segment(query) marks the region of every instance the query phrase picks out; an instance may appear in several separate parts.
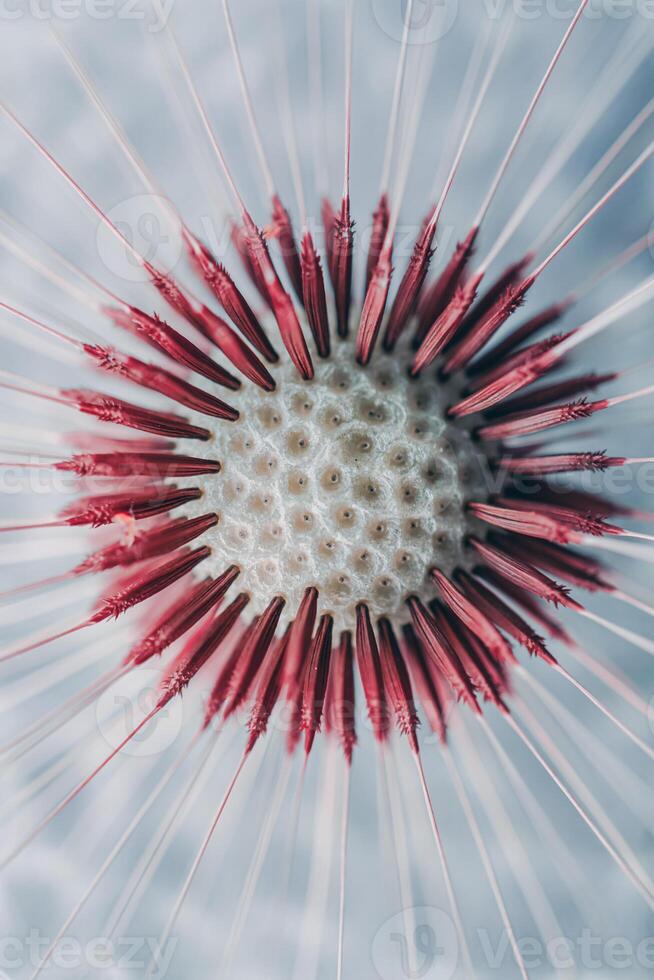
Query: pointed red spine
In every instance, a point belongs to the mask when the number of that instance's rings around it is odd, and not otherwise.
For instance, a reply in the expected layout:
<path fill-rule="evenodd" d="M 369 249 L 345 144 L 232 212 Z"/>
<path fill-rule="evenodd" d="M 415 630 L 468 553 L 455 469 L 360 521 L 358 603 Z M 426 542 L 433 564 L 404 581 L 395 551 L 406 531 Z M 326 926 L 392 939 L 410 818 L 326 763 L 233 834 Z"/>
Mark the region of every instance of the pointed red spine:
<path fill-rule="evenodd" d="M 248 214 L 244 214 L 244 227 L 247 247 L 254 267 L 263 278 L 282 340 L 295 366 L 302 377 L 306 380 L 312 379 L 314 374 L 312 362 L 300 324 L 291 298 L 282 285 L 270 257 L 267 246 L 260 232 Z"/>
<path fill-rule="evenodd" d="M 295 691 L 301 679 L 301 669 L 304 658 L 309 648 L 317 614 L 318 590 L 312 587 L 306 590 L 296 616 L 290 628 L 287 650 L 284 665 L 283 682 L 290 694 Z"/>
<path fill-rule="evenodd" d="M 215 296 L 225 312 L 242 334 L 269 362 L 277 361 L 277 356 L 262 327 L 246 300 L 235 284 L 224 265 L 218 262 L 207 246 L 185 229 L 184 234 L 184 241 L 190 258 Z"/>
<path fill-rule="evenodd" d="M 104 311 L 116 325 L 136 336 L 167 356 L 177 364 L 182 365 L 216 383 L 231 388 L 239 388 L 240 382 L 216 363 L 199 348 L 155 314 L 149 315 L 134 307 L 129 307 L 129 312 L 111 307 L 105 307 Z"/>
<path fill-rule="evenodd" d="M 214 513 L 191 519 L 181 518 L 154 529 L 144 531 L 138 534 L 133 541 L 126 543 L 120 542 L 109 545 L 91 555 L 75 567 L 74 572 L 79 573 L 104 571 L 122 565 L 126 566 L 164 555 L 193 541 L 218 523 L 218 517 Z"/>
<path fill-rule="evenodd" d="M 202 547 L 192 551 L 185 550 L 170 560 L 147 570 L 131 578 L 126 586 L 113 594 L 101 598 L 97 609 L 90 618 L 90 622 L 99 623 L 110 618 L 116 618 L 134 606 L 152 597 L 170 586 L 192 570 L 211 553 L 209 548 Z"/>
<path fill-rule="evenodd" d="M 601 375 L 590 373 L 546 385 L 500 404 L 486 413 L 493 418 L 499 416 L 503 417 L 511 414 L 536 408 L 556 402 L 563 398 L 575 397 L 593 390 L 616 379 L 618 375 L 614 373 L 608 373 Z"/>
<path fill-rule="evenodd" d="M 60 392 L 63 398 L 78 410 L 94 417 L 100 421 L 172 438 L 197 439 L 207 441 L 211 438 L 211 432 L 201 427 L 193 425 L 180 416 L 170 413 L 166 413 L 143 408 L 120 399 L 89 390 L 73 389 L 65 389 Z"/>
<path fill-rule="evenodd" d="M 195 411 L 214 417 L 235 421 L 240 416 L 236 410 L 221 400 L 168 371 L 155 365 L 145 363 L 133 357 L 119 353 L 115 349 L 86 344 L 83 349 L 96 366 L 103 371 L 117 376 L 149 390 L 153 390 Z M 231 388 L 239 387 L 236 382 Z"/>
<path fill-rule="evenodd" d="M 307 667 L 304 679 L 301 714 L 301 727 L 305 734 L 305 755 L 310 753 L 317 733 L 319 732 L 323 715 L 331 661 L 333 620 L 330 615 L 322 615 L 307 660 Z"/>
<path fill-rule="evenodd" d="M 182 692 L 196 675 L 203 668 L 232 630 L 249 600 L 245 594 L 240 594 L 227 608 L 217 615 L 203 631 L 199 645 L 193 644 L 192 652 L 183 651 L 182 659 L 174 661 L 173 667 L 166 671 L 160 686 L 162 703 L 165 703 Z"/>
<path fill-rule="evenodd" d="M 495 626 L 511 636 L 531 654 L 539 657 L 549 664 L 557 663 L 555 659 L 547 649 L 543 639 L 532 628 L 529 624 L 495 594 L 467 573 L 460 572 L 458 579 L 464 591 L 472 603 L 476 605 L 488 618 Z"/>
<path fill-rule="evenodd" d="M 340 337 L 348 337 L 352 287 L 354 226 L 351 216 L 349 195 L 345 194 L 342 200 L 340 210 L 334 219 L 331 244 L 331 274 L 335 298 L 337 317 L 337 330 Z"/>
<path fill-rule="evenodd" d="M 143 639 L 132 648 L 125 661 L 140 665 L 154 656 L 159 656 L 170 646 L 195 626 L 213 609 L 220 605 L 226 593 L 241 572 L 237 566 L 230 566 L 217 580 L 209 579 L 199 585 L 193 593 L 162 621 Z"/>
<path fill-rule="evenodd" d="M 402 627 L 403 637 L 402 647 L 418 697 L 430 727 L 438 735 L 441 742 L 445 744 L 447 737 L 447 728 L 445 716 L 445 707 L 447 696 L 444 679 L 440 673 L 431 669 L 432 665 L 426 656 L 410 623 Z"/>
<path fill-rule="evenodd" d="M 383 192 L 373 213 L 372 227 L 367 257 L 365 287 L 367 292 L 373 273 L 380 258 L 390 223 L 390 208 L 387 194 Z"/>
<path fill-rule="evenodd" d="M 356 342 L 356 359 L 360 365 L 366 365 L 372 355 L 384 314 L 393 270 L 390 245 L 384 248 L 370 278 L 360 319 Z"/>
<path fill-rule="evenodd" d="M 299 302 L 303 302 L 303 287 L 299 256 L 290 215 L 277 194 L 272 197 L 272 221 L 276 231 L 276 235 L 282 257 L 288 276 Z"/>
<path fill-rule="evenodd" d="M 357 738 L 356 733 L 354 663 L 352 640 L 351 634 L 346 631 L 341 634 L 340 639 L 332 654 L 331 680 L 328 687 L 325 717 L 337 735 L 347 762 L 351 766 L 353 751 Z"/>
<path fill-rule="evenodd" d="M 444 603 L 465 625 L 474 635 L 479 637 L 493 656 L 500 662 L 514 660 L 513 654 L 509 645 L 485 614 L 461 592 L 450 579 L 437 569 L 432 569 L 431 577 L 439 588 Z"/>
<path fill-rule="evenodd" d="M 278 596 L 272 600 L 253 626 L 235 664 L 233 673 L 229 682 L 229 691 L 224 710 L 224 719 L 228 719 L 247 699 L 260 668 L 274 640 L 275 633 L 285 602 L 284 598 Z"/>
<path fill-rule="evenodd" d="M 424 293 L 419 303 L 418 312 L 419 323 L 414 342 L 415 346 L 420 346 L 432 324 L 437 320 L 452 300 L 456 291 L 462 284 L 469 263 L 474 253 L 476 240 L 479 231 L 478 227 L 473 227 L 463 241 L 458 242 L 453 255 L 440 275 Z"/>
<path fill-rule="evenodd" d="M 356 610 L 356 636 L 355 647 L 359 671 L 373 733 L 377 741 L 381 743 L 387 740 L 389 732 L 389 720 L 381 662 L 378 647 L 367 606 L 360 604 Z"/>
<path fill-rule="evenodd" d="M 378 624 L 379 636 L 379 650 L 387 700 L 393 710 L 398 730 L 406 736 L 413 751 L 418 754 L 419 749 L 417 736 L 418 720 L 409 674 L 396 637 L 390 622 L 386 619 L 381 619 Z"/>
<path fill-rule="evenodd" d="M 608 457 L 603 451 L 566 454 L 555 454 L 543 456 L 504 456 L 499 461 L 500 467 L 510 472 L 526 475 L 543 475 L 582 471 L 600 472 L 612 467 L 619 467 L 624 465 L 627 457 Z"/>
<path fill-rule="evenodd" d="M 321 215 L 325 244 L 325 253 L 327 257 L 327 266 L 333 286 L 333 248 L 334 228 L 336 216 L 334 208 L 330 201 L 327 197 L 323 197 L 321 201 Z"/>
<path fill-rule="evenodd" d="M 503 360 L 525 341 L 530 339 L 537 333 L 556 322 L 562 317 L 571 305 L 571 300 L 553 304 L 527 320 L 520 326 L 514 329 L 506 339 L 497 344 L 488 352 L 469 367 L 468 372 L 472 377 L 492 368 Z"/>
<path fill-rule="evenodd" d="M 426 277 L 433 253 L 433 242 L 437 226 L 432 219 L 426 221 L 415 243 L 408 265 L 398 289 L 390 314 L 384 337 L 383 346 L 386 351 L 392 351 L 413 313 Z"/>
<path fill-rule="evenodd" d="M 476 517 L 489 524 L 517 534 L 563 544 L 580 542 L 584 535 L 600 536 L 606 534 L 618 535 L 622 533 L 621 528 L 608 524 L 600 519 L 560 506 L 532 501 L 511 500 L 499 498 L 496 504 L 469 503 L 469 508 Z"/>
<path fill-rule="evenodd" d="M 276 641 L 266 658 L 259 673 L 259 679 L 256 695 L 248 721 L 248 738 L 245 749 L 246 753 L 251 752 L 259 738 L 265 734 L 273 710 L 279 699 L 282 688 L 282 670 L 288 639 L 288 629 L 283 637 Z"/>
<path fill-rule="evenodd" d="M 471 538 L 470 543 L 485 564 L 511 583 L 534 594 L 539 598 L 549 602 L 556 606 L 561 605 L 567 607 L 574 608 L 579 605 L 569 597 L 568 590 L 540 572 L 529 563 L 517 560 L 508 554 L 505 546 L 506 542 L 502 539 L 493 539 L 493 543 L 489 542 L 483 543 L 475 538 Z"/>
<path fill-rule="evenodd" d="M 328 357 L 330 352 L 329 320 L 323 272 L 319 255 L 316 251 L 311 233 L 307 231 L 302 239 L 301 258 L 301 274 L 303 301 L 310 328 L 320 357 Z"/>
<path fill-rule="evenodd" d="M 474 301 L 481 278 L 479 275 L 474 275 L 466 282 L 456 288 L 451 301 L 432 325 L 427 331 L 423 340 L 415 355 L 411 368 L 411 376 L 416 376 L 431 364 L 456 335 L 460 328 L 465 316 Z"/>
<path fill-rule="evenodd" d="M 443 635 L 432 614 L 424 605 L 417 596 L 411 596 L 407 601 L 416 634 L 424 651 L 432 660 L 452 689 L 457 699 L 464 701 L 476 713 L 482 713 L 475 695 L 475 688 L 460 660 Z"/>
<path fill-rule="evenodd" d="M 491 308 L 485 316 L 480 318 L 473 328 L 456 345 L 445 362 L 444 368 L 445 374 L 453 374 L 465 367 L 517 310 L 523 305 L 527 293 L 535 281 L 532 275 L 513 286 L 510 286 Z"/>
<path fill-rule="evenodd" d="M 126 513 L 136 520 L 147 519 L 186 504 L 201 497 L 201 491 L 196 488 L 161 487 L 153 486 L 124 493 L 99 495 L 87 497 L 63 509 L 60 514 L 62 521 L 72 526 L 90 525 L 95 528 L 110 524 L 118 514 Z"/>
<path fill-rule="evenodd" d="M 163 478 L 188 477 L 206 474 L 214 474 L 220 472 L 221 464 L 217 461 L 196 458 L 169 453 L 113 453 L 97 454 L 77 455 L 55 464 L 55 468 L 64 471 L 71 471 L 79 476 L 110 477 L 141 476 Z"/>

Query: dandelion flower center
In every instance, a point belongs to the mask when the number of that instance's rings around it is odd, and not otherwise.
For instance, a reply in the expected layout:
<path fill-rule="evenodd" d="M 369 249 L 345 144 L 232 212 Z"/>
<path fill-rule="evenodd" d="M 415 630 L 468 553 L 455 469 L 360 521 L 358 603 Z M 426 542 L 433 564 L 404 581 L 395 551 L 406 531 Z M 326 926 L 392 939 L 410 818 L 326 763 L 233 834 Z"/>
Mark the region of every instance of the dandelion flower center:
<path fill-rule="evenodd" d="M 286 596 L 288 610 L 296 609 L 307 587 L 318 586 L 324 607 L 333 613 L 338 628 L 354 628 L 356 605 L 365 599 L 374 615 L 406 619 L 403 603 L 409 594 L 430 595 L 426 574 L 433 565 L 447 571 L 463 557 L 465 483 L 474 479 L 474 457 L 468 433 L 446 422 L 447 390 L 429 375 L 417 382 L 409 379 L 404 358 L 379 356 L 372 367 L 363 369 L 354 362 L 352 343 L 341 343 L 328 360 L 317 362 L 315 379 L 303 382 L 289 360 L 276 371 L 277 388 L 271 393 L 249 384 L 231 400 L 241 413 L 235 425 L 216 427 L 215 439 L 205 450 L 224 462 L 221 474 L 205 478 L 203 498 L 194 505 L 197 513 L 215 510 L 220 521 L 206 536 L 217 569 L 232 561 L 241 567 L 240 587 L 251 593 L 254 610 L 262 612 L 274 592 Z"/>

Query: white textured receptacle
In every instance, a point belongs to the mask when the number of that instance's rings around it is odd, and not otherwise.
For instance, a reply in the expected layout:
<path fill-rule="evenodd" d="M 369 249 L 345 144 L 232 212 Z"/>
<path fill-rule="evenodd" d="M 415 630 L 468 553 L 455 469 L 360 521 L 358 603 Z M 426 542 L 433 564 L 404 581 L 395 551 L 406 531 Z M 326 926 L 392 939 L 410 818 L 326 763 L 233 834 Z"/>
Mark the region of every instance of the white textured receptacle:
<path fill-rule="evenodd" d="M 213 443 L 193 445 L 193 453 L 219 459 L 224 466 L 220 475 L 200 478 L 205 496 L 191 508 L 194 514 L 216 509 L 221 521 L 203 539 L 214 551 L 202 568 L 217 574 L 234 561 L 243 569 L 236 588 L 252 593 L 252 611 L 260 612 L 276 593 L 287 598 L 287 616 L 293 616 L 307 586 L 319 586 L 322 610 L 334 613 L 336 629 L 353 628 L 356 604 L 365 600 L 374 616 L 386 615 L 397 622 L 404 598 L 413 592 L 431 598 L 435 592 L 425 576 L 433 564 L 447 571 L 461 558 L 461 545 L 466 526 L 463 505 L 470 481 L 477 481 L 469 435 L 443 419 L 448 396 L 431 372 L 428 378 L 412 381 L 406 373 L 407 357 L 378 355 L 367 369 L 355 364 L 351 343 L 340 343 L 328 361 L 315 360 L 316 375 L 312 383 L 303 382 L 287 359 L 273 371 L 278 389 L 268 394 L 248 383 L 228 399 L 242 413 L 237 423 L 218 423 Z"/>

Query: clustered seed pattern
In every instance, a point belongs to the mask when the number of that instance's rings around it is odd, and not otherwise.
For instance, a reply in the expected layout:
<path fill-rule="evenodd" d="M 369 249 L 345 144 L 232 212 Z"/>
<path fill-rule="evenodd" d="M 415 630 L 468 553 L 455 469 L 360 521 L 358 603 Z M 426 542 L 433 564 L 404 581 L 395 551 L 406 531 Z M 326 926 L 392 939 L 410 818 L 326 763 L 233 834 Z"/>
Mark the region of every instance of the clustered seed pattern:
<path fill-rule="evenodd" d="M 484 492 L 474 448 L 466 430 L 445 421 L 447 390 L 432 375 L 417 382 L 410 379 L 399 357 L 380 356 L 367 371 L 353 363 L 352 343 L 338 342 L 329 361 L 318 361 L 314 380 L 303 383 L 289 360 L 275 370 L 277 389 L 271 393 L 250 385 L 230 398 L 240 415 L 236 427 L 218 426 L 205 452 L 222 460 L 221 475 L 201 480 L 202 498 L 186 510 L 195 516 L 214 508 L 220 521 L 204 538 L 214 552 L 206 567 L 216 573 L 226 560 L 241 565 L 240 587 L 252 595 L 251 610 L 260 614 L 274 592 L 283 594 L 289 610 L 296 609 L 309 586 L 320 588 L 320 609 L 333 613 L 335 629 L 354 629 L 356 605 L 365 601 L 374 616 L 387 616 L 397 623 L 405 620 L 404 602 L 414 591 L 426 600 L 433 590 L 427 573 L 433 564 L 449 572 L 463 557 L 463 538 L 466 532 L 465 495 Z"/>

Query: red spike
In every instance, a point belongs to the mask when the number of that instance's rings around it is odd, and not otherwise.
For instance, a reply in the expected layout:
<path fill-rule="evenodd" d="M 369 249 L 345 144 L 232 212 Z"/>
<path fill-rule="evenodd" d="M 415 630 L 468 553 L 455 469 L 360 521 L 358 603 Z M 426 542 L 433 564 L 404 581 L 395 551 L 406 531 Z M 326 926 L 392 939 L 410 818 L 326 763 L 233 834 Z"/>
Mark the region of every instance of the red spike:
<path fill-rule="evenodd" d="M 360 604 L 356 610 L 356 638 L 355 647 L 360 676 L 374 735 L 379 743 L 387 740 L 389 732 L 389 721 L 380 656 L 368 609 L 366 605 Z"/>
<path fill-rule="evenodd" d="M 333 206 L 328 198 L 323 197 L 321 201 L 321 216 L 325 241 L 325 252 L 327 256 L 327 265 L 332 285 L 334 284 L 333 273 L 333 248 L 334 228 L 336 216 Z"/>
<path fill-rule="evenodd" d="M 486 701 L 492 702 L 503 711 L 507 710 L 502 697 L 506 690 L 506 675 L 502 668 L 502 662 L 496 659 L 481 640 L 476 637 L 452 611 L 444 607 L 436 600 L 430 603 L 430 610 L 439 629 L 450 647 L 458 659 L 476 691 L 480 692 Z"/>
<path fill-rule="evenodd" d="M 233 646 L 221 665 L 208 699 L 205 710 L 202 726 L 205 730 L 218 715 L 226 702 L 230 692 L 230 683 L 237 663 L 246 644 L 259 618 L 255 617 L 238 638 L 235 638 Z M 242 599 L 248 598 L 244 593 Z"/>
<path fill-rule="evenodd" d="M 487 648 L 495 659 L 500 662 L 511 661 L 515 659 L 509 645 L 486 615 L 459 590 L 450 579 L 437 569 L 432 569 L 431 576 L 439 588 L 444 603 L 466 626 L 472 634 L 478 637 Z"/>
<path fill-rule="evenodd" d="M 99 623 L 110 618 L 117 618 L 128 610 L 164 590 L 187 574 L 211 554 L 211 550 L 205 546 L 192 551 L 184 550 L 168 561 L 148 569 L 130 578 L 124 587 L 113 593 L 100 599 L 96 610 L 89 619 L 88 623 Z"/>
<path fill-rule="evenodd" d="M 126 566 L 167 554 L 191 542 L 218 523 L 218 517 L 214 514 L 209 514 L 193 519 L 181 518 L 165 524 L 159 527 L 141 532 L 135 536 L 133 541 L 126 543 L 122 541 L 108 545 L 88 557 L 75 567 L 74 572 L 78 574 L 104 571 L 121 565 Z"/>
<path fill-rule="evenodd" d="M 425 653 L 430 657 L 449 684 L 457 699 L 465 701 L 475 713 L 482 713 L 476 698 L 474 686 L 455 652 L 444 637 L 433 616 L 417 596 L 410 596 L 407 602 L 412 618 L 415 631 Z"/>
<path fill-rule="evenodd" d="M 165 673 L 160 685 L 161 695 L 158 703 L 165 704 L 183 691 L 214 654 L 233 629 L 248 601 L 246 594 L 241 594 L 224 610 L 215 616 L 202 632 L 200 643 L 192 642 L 192 651 L 184 650 Z"/>
<path fill-rule="evenodd" d="M 447 737 L 447 728 L 445 718 L 445 707 L 447 696 L 441 673 L 430 670 L 430 663 L 418 641 L 412 626 L 408 624 L 402 627 L 403 635 L 403 652 L 409 667 L 412 679 L 425 715 L 432 730 L 437 733 L 441 742 L 445 744 Z"/>
<path fill-rule="evenodd" d="M 573 335 L 575 331 L 551 335 L 544 339 L 519 350 L 505 360 L 500 362 L 488 371 L 475 379 L 467 390 L 476 392 L 487 386 L 492 382 L 507 376 L 509 372 L 524 365 L 529 365 L 536 359 L 554 349 L 564 340 Z"/>
<path fill-rule="evenodd" d="M 174 414 L 150 410 L 104 394 L 88 390 L 76 389 L 64 389 L 59 393 L 78 410 L 94 417 L 103 422 L 174 438 L 185 438 L 207 441 L 212 437 L 209 430 L 193 425 L 183 418 Z"/>
<path fill-rule="evenodd" d="M 533 255 L 528 254 L 521 259 L 507 266 L 494 282 L 490 286 L 467 316 L 461 326 L 461 337 L 467 336 L 470 331 L 474 329 L 479 320 L 485 316 L 507 290 L 512 286 L 517 285 L 523 277 L 526 270 L 533 260 Z"/>
<path fill-rule="evenodd" d="M 419 748 L 417 736 L 418 720 L 409 674 L 394 632 L 388 619 L 381 619 L 378 624 L 379 636 L 379 650 L 387 700 L 393 710 L 398 730 L 406 736 L 413 751 L 418 754 Z"/>
<path fill-rule="evenodd" d="M 440 275 L 424 293 L 419 303 L 418 312 L 419 323 L 414 342 L 415 346 L 419 347 L 430 328 L 453 300 L 456 290 L 462 285 L 468 264 L 474 253 L 476 241 L 479 229 L 474 226 L 463 241 L 458 243 L 451 258 Z"/>
<path fill-rule="evenodd" d="M 618 375 L 614 372 L 601 375 L 589 373 L 545 386 L 504 402 L 488 412 L 491 417 L 495 417 L 536 408 L 558 401 L 562 398 L 567 398 L 577 396 L 593 390 L 600 386 L 616 379 Z"/>
<path fill-rule="evenodd" d="M 219 605 L 227 592 L 240 573 L 236 566 L 231 566 L 217 579 L 209 579 L 201 583 L 189 596 L 188 594 L 135 645 L 126 656 L 124 662 L 140 665 L 155 656 L 159 656 L 170 646 L 194 627 L 213 609 Z"/>
<path fill-rule="evenodd" d="M 303 288 L 300 262 L 291 219 L 288 212 L 277 194 L 272 197 L 272 220 L 284 264 L 290 281 L 299 301 L 303 303 Z"/>
<path fill-rule="evenodd" d="M 373 217 L 370 240 L 367 257 L 365 287 L 367 292 L 372 276 L 380 258 L 390 222 L 390 209 L 387 193 L 383 192 L 380 197 L 376 208 L 373 213 Z"/>
<path fill-rule="evenodd" d="M 303 296 L 303 300 L 310 328 L 320 357 L 328 357 L 330 352 L 329 318 L 328 313 L 323 272 L 319 256 L 316 251 L 311 233 L 307 231 L 302 239 L 301 262 L 301 276 Z"/>
<path fill-rule="evenodd" d="M 536 381 L 553 368 L 559 360 L 557 345 L 564 337 L 557 336 L 534 345 L 516 356 L 520 363 L 514 367 L 510 366 L 496 378 L 461 400 L 449 409 L 449 415 L 459 417 L 487 410 L 503 402 L 516 392 Z"/>
<path fill-rule="evenodd" d="M 372 355 L 383 317 L 393 272 L 391 246 L 385 246 L 370 278 L 360 319 L 356 341 L 356 359 L 360 365 L 366 365 Z"/>
<path fill-rule="evenodd" d="M 224 710 L 224 719 L 227 720 L 246 700 L 257 677 L 260 668 L 274 640 L 274 635 L 286 600 L 278 596 L 272 600 L 253 626 L 246 642 L 242 647 L 229 683 L 229 691 Z"/>
<path fill-rule="evenodd" d="M 134 307 L 129 307 L 127 311 L 105 306 L 102 310 L 111 318 L 114 324 L 136 336 L 167 356 L 177 364 L 182 365 L 216 383 L 231 388 L 240 387 L 240 382 L 216 363 L 203 351 L 155 314 L 149 315 Z"/>
<path fill-rule="evenodd" d="M 135 520 L 147 519 L 186 504 L 201 497 L 201 491 L 196 488 L 180 488 L 173 486 L 149 486 L 144 488 L 123 493 L 89 496 L 59 511 L 62 522 L 73 526 L 89 525 L 95 528 L 108 525 L 113 521 L 117 514 L 126 513 Z"/>
<path fill-rule="evenodd" d="M 531 594 L 489 568 L 481 568 L 477 570 L 477 575 L 482 577 L 496 589 L 504 593 L 515 603 L 523 608 L 547 633 L 552 638 L 565 643 L 572 643 L 571 639 L 560 623 L 559 618 L 548 614 L 539 601 Z"/>
<path fill-rule="evenodd" d="M 505 543 L 504 547 L 511 555 L 519 560 L 529 560 L 539 567 L 576 586 L 592 592 L 614 592 L 614 586 L 606 580 L 601 563 L 575 552 L 568 548 L 562 548 L 555 544 L 541 541 L 535 543 L 531 542 L 528 548 L 518 539 L 511 539 Z"/>
<path fill-rule="evenodd" d="M 201 330 L 201 319 L 197 316 L 203 307 L 194 305 L 170 274 L 157 269 L 148 262 L 144 261 L 144 267 L 150 278 L 152 284 L 169 306 L 190 324 Z"/>
<path fill-rule="evenodd" d="M 307 757 L 311 750 L 317 733 L 320 729 L 324 708 L 331 661 L 333 620 L 330 615 L 322 615 L 307 660 L 307 664 L 303 687 L 301 714 L 301 728 L 305 733 L 305 752 Z"/>
<path fill-rule="evenodd" d="M 436 228 L 432 215 L 431 220 L 425 221 L 413 249 L 408 265 L 398 289 L 390 314 L 384 337 L 383 346 L 386 351 L 392 351 L 412 315 L 427 274 L 434 250 L 433 244 Z"/>
<path fill-rule="evenodd" d="M 567 589 L 541 573 L 529 563 L 516 560 L 508 555 L 505 548 L 506 542 L 504 538 L 500 539 L 492 538 L 499 546 L 488 542 L 484 543 L 475 538 L 470 538 L 470 543 L 485 564 L 513 584 L 532 593 L 556 606 L 560 604 L 569 608 L 578 608 L 578 604 L 569 597 Z"/>
<path fill-rule="evenodd" d="M 600 472 L 612 467 L 619 467 L 625 465 L 626 457 L 607 457 L 604 451 L 596 451 L 567 454 L 555 454 L 544 456 L 505 456 L 500 458 L 499 463 L 500 467 L 510 472 L 531 475 L 543 475 L 567 472 L 587 471 Z"/>
<path fill-rule="evenodd" d="M 622 528 L 606 523 L 600 519 L 561 506 L 534 501 L 509 500 L 505 498 L 499 498 L 496 505 L 475 503 L 467 505 L 477 518 L 489 524 L 517 534 L 564 544 L 580 542 L 584 535 L 622 534 Z"/>
<path fill-rule="evenodd" d="M 348 336 L 352 288 L 354 223 L 351 218 L 349 195 L 345 194 L 342 200 L 340 210 L 334 219 L 332 228 L 331 253 L 331 274 L 335 298 L 337 317 L 337 329 L 339 336 L 343 338 Z"/>
<path fill-rule="evenodd" d="M 325 712 L 325 718 L 336 733 L 349 766 L 352 761 L 353 750 L 357 740 L 355 722 L 355 692 L 353 651 L 351 634 L 346 631 L 341 634 L 340 640 L 332 655 L 331 679 L 328 687 Z"/>
<path fill-rule="evenodd" d="M 535 334 L 556 322 L 562 317 L 572 304 L 572 300 L 568 299 L 561 302 L 553 304 L 529 319 L 519 327 L 515 328 L 504 341 L 500 342 L 468 368 L 468 375 L 475 376 L 491 369 L 513 352 L 520 344 L 529 339 Z"/>
<path fill-rule="evenodd" d="M 198 327 L 204 335 L 214 343 L 235 367 L 239 371 L 252 382 L 267 391 L 272 391 L 275 387 L 275 383 L 270 373 L 254 352 L 224 320 L 207 308 L 203 306 L 201 314 L 196 318 Z"/>
<path fill-rule="evenodd" d="M 164 478 L 189 477 L 220 472 L 222 466 L 218 461 L 206 460 L 169 453 L 121 453 L 93 454 L 75 455 L 69 459 L 54 464 L 55 469 L 74 472 L 79 476 L 110 477 L 143 476 L 151 478 Z"/>
<path fill-rule="evenodd" d="M 291 698 L 302 678 L 302 666 L 310 645 L 317 614 L 318 590 L 312 587 L 306 590 L 296 616 L 291 626 L 283 672 L 283 684 Z"/>
<path fill-rule="evenodd" d="M 246 243 L 245 231 L 232 219 L 230 235 L 232 243 L 238 254 L 246 273 L 257 290 L 262 300 L 269 309 L 271 309 L 270 300 L 264 282 L 258 274 L 253 265 Z"/>
<path fill-rule="evenodd" d="M 466 282 L 457 287 L 451 301 L 432 325 L 426 333 L 423 341 L 415 355 L 411 368 L 411 375 L 416 376 L 434 361 L 441 352 L 450 342 L 459 330 L 467 312 L 474 301 L 481 278 L 479 275 L 475 275 Z"/>
<path fill-rule="evenodd" d="M 467 573 L 463 571 L 459 573 L 458 580 L 467 596 L 496 627 L 509 634 L 531 654 L 537 656 L 551 664 L 556 663 L 555 659 L 547 649 L 543 639 L 534 631 L 530 625 L 496 595 Z"/>
<path fill-rule="evenodd" d="M 86 344 L 82 348 L 100 370 L 119 377 L 149 390 L 153 390 L 195 411 L 214 417 L 235 421 L 240 416 L 236 410 L 221 400 L 164 369 L 120 353 L 112 348 Z M 239 387 L 237 383 L 231 387 Z"/>
<path fill-rule="evenodd" d="M 282 669 L 288 641 L 288 628 L 283 637 L 277 641 L 265 660 L 259 673 L 259 680 L 255 700 L 248 721 L 249 736 L 246 746 L 246 752 L 251 752 L 259 738 L 266 733 L 269 720 L 273 710 L 280 696 L 282 688 Z"/>
<path fill-rule="evenodd" d="M 577 401 L 544 409 L 540 411 L 531 410 L 512 414 L 495 423 L 483 426 L 477 430 L 477 435 L 483 439 L 492 440 L 502 440 L 537 433 L 553 427 L 588 418 L 600 410 L 607 408 L 610 403 L 606 400 L 589 403 L 585 398 Z"/>
<path fill-rule="evenodd" d="M 472 329 L 456 344 L 445 363 L 444 372 L 449 375 L 463 369 L 471 360 L 488 342 L 507 321 L 523 304 L 527 293 L 535 281 L 534 276 L 528 276 L 516 285 L 510 286 L 491 308 L 486 315 L 480 318 Z"/>
<path fill-rule="evenodd" d="M 237 327 L 241 333 L 268 361 L 273 363 L 278 360 L 277 354 L 270 343 L 264 330 L 251 308 L 223 264 L 218 261 L 204 243 L 203 243 L 184 228 L 184 240 L 189 256 L 227 315 Z M 231 233 L 234 242 L 234 229 L 238 237 L 238 230 L 235 225 Z M 240 255 L 242 249 L 237 245 Z"/>
<path fill-rule="evenodd" d="M 558 486 L 551 487 L 546 484 L 539 483 L 536 499 L 574 509 L 584 514 L 593 513 L 599 518 L 606 518 L 617 515 L 626 516 L 633 516 L 637 513 L 631 508 L 618 504 L 614 498 L 609 499 L 583 490 L 573 489 L 568 489 Z"/>
<path fill-rule="evenodd" d="M 265 241 L 251 218 L 244 214 L 246 242 L 253 265 L 263 277 L 281 337 L 290 357 L 301 376 L 306 380 L 313 378 L 314 370 L 306 343 L 292 300 L 283 287 L 272 262 Z"/>

